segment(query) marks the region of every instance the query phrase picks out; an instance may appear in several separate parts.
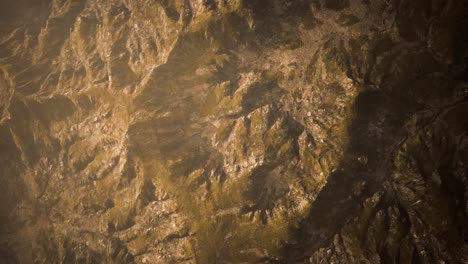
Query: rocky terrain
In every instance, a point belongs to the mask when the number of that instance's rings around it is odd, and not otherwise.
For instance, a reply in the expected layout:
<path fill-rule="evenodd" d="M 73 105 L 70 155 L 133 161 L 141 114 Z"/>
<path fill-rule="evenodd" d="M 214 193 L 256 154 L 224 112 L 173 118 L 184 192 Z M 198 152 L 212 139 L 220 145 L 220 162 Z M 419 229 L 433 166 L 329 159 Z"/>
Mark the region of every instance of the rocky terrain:
<path fill-rule="evenodd" d="M 375 263 L 468 263 L 468 211 L 468 2 L 461 0 L 64 0 L 2 0 L 0 10 L 0 263 Z"/>

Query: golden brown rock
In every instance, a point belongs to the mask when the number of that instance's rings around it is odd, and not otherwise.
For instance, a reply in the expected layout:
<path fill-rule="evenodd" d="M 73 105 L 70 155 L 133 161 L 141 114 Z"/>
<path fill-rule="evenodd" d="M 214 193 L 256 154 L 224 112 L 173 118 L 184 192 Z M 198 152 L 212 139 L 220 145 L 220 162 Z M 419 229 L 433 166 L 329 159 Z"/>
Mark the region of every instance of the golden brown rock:
<path fill-rule="evenodd" d="M 468 208 L 466 172 L 468 108 L 466 2 L 454 1 L 246 0 L 121 0 L 5 0 L 0 5 L 0 263 L 420 263 L 462 263 L 468 261 L 466 218 Z"/>

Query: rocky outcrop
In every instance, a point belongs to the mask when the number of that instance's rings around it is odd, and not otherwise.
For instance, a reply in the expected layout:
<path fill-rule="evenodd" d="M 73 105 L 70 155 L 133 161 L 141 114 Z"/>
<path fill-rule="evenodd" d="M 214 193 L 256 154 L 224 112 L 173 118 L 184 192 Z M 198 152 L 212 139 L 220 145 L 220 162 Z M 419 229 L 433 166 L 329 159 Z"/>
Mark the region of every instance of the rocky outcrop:
<path fill-rule="evenodd" d="M 466 239 L 467 191 L 466 170 L 468 142 L 466 117 L 468 111 L 466 3 L 462 1 L 340 1 L 190 0 L 136 1 L 8 0 L 0 4 L 0 187 L 0 258 L 6 263 L 402 263 L 468 262 Z"/>

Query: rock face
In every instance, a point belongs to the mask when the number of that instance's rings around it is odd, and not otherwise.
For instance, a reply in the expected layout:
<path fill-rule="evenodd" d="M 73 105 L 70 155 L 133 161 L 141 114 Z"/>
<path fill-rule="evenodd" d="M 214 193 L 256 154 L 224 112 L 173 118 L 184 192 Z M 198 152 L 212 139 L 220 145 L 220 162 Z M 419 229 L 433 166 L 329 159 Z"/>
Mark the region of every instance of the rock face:
<path fill-rule="evenodd" d="M 3 0 L 0 5 L 0 263 L 468 263 L 467 187 L 468 143 L 468 7 L 467 1 L 425 0 L 309 0 L 114 0 Z"/>

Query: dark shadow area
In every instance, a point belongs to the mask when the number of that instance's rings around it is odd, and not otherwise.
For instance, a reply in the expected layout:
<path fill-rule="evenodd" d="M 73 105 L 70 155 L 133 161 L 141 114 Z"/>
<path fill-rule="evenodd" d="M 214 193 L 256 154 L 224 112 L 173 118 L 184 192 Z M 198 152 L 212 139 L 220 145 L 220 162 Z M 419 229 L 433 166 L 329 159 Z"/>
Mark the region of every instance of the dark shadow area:
<path fill-rule="evenodd" d="M 309 253 L 313 252 L 330 243 L 337 231 L 356 216 L 364 200 L 378 189 L 386 176 L 392 172 L 392 161 L 394 157 L 394 151 L 405 138 L 406 133 L 403 127 L 405 116 L 410 112 L 408 108 L 379 91 L 367 91 L 360 94 L 357 99 L 354 107 L 356 114 L 352 124 L 349 128 L 350 144 L 337 170 L 330 175 L 326 184 L 314 202 L 308 215 L 302 220 L 298 229 L 293 231 L 295 244 L 286 245 L 283 249 L 284 263 L 293 263 L 307 259 Z M 356 186 L 364 182 L 364 188 L 356 192 Z"/>

